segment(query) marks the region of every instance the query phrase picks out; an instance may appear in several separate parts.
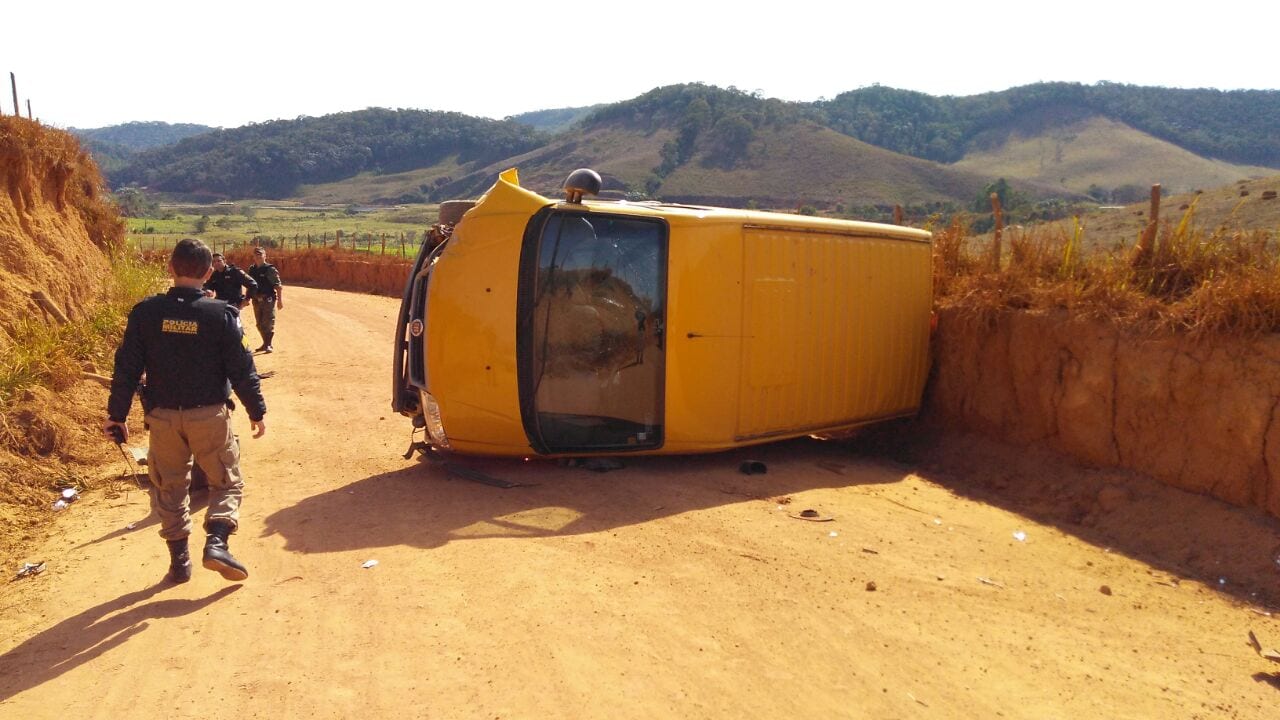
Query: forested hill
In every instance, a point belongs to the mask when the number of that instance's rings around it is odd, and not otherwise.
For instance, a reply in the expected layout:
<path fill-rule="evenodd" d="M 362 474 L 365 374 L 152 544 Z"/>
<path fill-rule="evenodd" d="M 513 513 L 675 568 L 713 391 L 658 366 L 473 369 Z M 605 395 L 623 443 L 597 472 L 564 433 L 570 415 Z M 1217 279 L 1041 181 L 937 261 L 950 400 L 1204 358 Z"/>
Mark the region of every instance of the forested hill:
<path fill-rule="evenodd" d="M 212 131 L 214 128 L 205 125 L 181 123 L 177 124 L 155 121 L 149 122 L 134 122 L 94 129 L 73 128 L 69 131 L 83 139 L 111 146 L 118 146 L 134 152 L 173 144 L 186 138 Z"/>
<path fill-rule="evenodd" d="M 844 93 L 829 101 L 814 103 L 832 129 L 896 152 L 947 163 L 960 161 L 980 134 L 1016 123 L 1020 118 L 1060 109 L 1097 114 L 1117 121 L 1202 156 L 1241 164 L 1280 167 L 1280 90 L 1250 90 L 1176 89 L 1115 84 L 1040 83 L 1003 91 L 963 97 L 935 97 L 911 91 L 875 86 Z"/>
<path fill-rule="evenodd" d="M 456 196 L 492 179 L 492 164 L 540 165 L 549 178 L 588 165 L 614 177 L 616 189 L 662 197 L 697 179 L 699 195 L 747 202 L 766 190 L 767 175 L 790 178 L 788 196 L 818 197 L 831 192 L 830 184 L 853 172 L 866 182 L 883 175 L 897 178 L 880 196 L 949 198 L 959 186 L 958 170 L 989 183 L 997 174 L 1026 185 L 1037 196 L 1079 195 L 1093 184 L 1146 186 L 1167 176 L 1171 153 L 1150 155 L 1146 166 L 1136 166 L 1126 152 L 1163 143 L 1161 151 L 1176 150 L 1187 168 L 1199 157 L 1236 165 L 1181 172 L 1179 182 L 1193 186 L 1261 174 L 1280 165 L 1280 91 L 1185 90 L 1110 84 L 1043 83 L 973 96 L 944 98 L 874 85 L 811 103 L 791 102 L 696 83 L 661 87 L 627 101 L 596 107 L 537 111 L 497 121 L 444 112 L 375 109 L 211 131 L 137 154 L 122 167 L 106 166 L 112 185 L 139 184 L 157 191 L 243 197 L 287 197 L 304 185 L 334 183 L 362 174 L 416 174 L 402 178 L 407 195 L 433 199 Z M 1009 157 L 1018 147 L 1001 143 L 1015 133 L 1025 145 L 1045 136 L 1058 152 L 1022 168 Z M 836 142 L 841 136 L 892 152 L 874 157 L 862 148 Z M 1096 140 L 1105 126 L 1112 137 L 1131 127 L 1119 144 Z M 831 165 L 807 175 L 803 163 Z M 900 163 L 914 158 L 933 162 L 926 166 Z M 873 201 L 855 193 L 848 201 Z"/>
<path fill-rule="evenodd" d="M 526 151 L 542 141 L 535 129 L 518 123 L 477 118 L 455 113 L 412 110 L 369 109 L 314 118 L 275 121 L 197 135 L 171 145 L 139 153 L 127 166 L 109 174 L 113 185 L 142 185 L 156 191 L 187 193 L 197 192 L 236 197 L 281 198 L 293 193 L 301 183 L 320 183 L 350 177 L 364 171 L 395 172 L 433 165 L 450 158 L 459 165 L 487 163 Z"/>
<path fill-rule="evenodd" d="M 538 130 L 549 133 L 558 133 L 570 128 L 589 114 L 604 106 L 604 103 L 586 107 L 547 109 L 523 113 L 509 117 L 508 119 L 530 126 Z"/>
<path fill-rule="evenodd" d="M 209 126 L 194 124 L 174 124 L 157 121 L 144 122 L 134 122 L 92 129 L 72 128 L 68 131 L 79 137 L 94 156 L 101 170 L 109 174 L 126 166 L 139 151 L 173 144 L 186 138 L 208 132 L 215 129 Z"/>

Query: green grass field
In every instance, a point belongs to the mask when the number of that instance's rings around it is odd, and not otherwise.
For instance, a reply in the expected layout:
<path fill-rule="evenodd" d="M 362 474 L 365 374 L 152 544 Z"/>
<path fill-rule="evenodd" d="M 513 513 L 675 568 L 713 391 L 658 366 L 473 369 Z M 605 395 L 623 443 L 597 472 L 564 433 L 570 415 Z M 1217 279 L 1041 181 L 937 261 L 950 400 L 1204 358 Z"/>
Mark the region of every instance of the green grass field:
<path fill-rule="evenodd" d="M 438 218 L 438 205 L 416 205 L 369 212 L 348 211 L 341 208 L 324 209 L 275 205 L 260 207 L 249 202 L 235 205 L 187 205 L 167 207 L 162 218 L 127 218 L 128 240 L 131 247 L 148 250 L 168 248 L 183 237 L 199 238 L 214 249 L 221 251 L 258 242 L 269 247 L 301 248 L 334 245 L 341 236 L 342 246 L 360 250 L 392 254 L 413 254 L 425 233 Z"/>

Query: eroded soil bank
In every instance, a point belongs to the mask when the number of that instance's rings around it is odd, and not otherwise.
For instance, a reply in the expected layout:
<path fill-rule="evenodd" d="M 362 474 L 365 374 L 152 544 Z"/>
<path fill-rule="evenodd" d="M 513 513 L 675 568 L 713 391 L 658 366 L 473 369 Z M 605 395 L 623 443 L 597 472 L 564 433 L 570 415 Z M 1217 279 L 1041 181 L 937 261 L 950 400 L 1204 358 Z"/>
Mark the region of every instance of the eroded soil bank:
<path fill-rule="evenodd" d="M 329 248 L 321 250 L 287 251 L 268 251 L 268 260 L 278 268 L 285 284 L 304 283 L 318 287 L 376 294 L 399 298 L 403 292 L 407 275 L 412 267 L 413 259 L 353 253 Z M 247 268 L 254 260 L 248 247 L 227 252 L 227 259 L 241 268 Z"/>
<path fill-rule="evenodd" d="M 1187 337 L 1135 335 L 1105 324 L 1070 319 L 1064 314 L 1007 313 L 990 322 L 980 322 L 946 310 L 940 312 L 934 372 L 924 412 L 943 427 L 971 430 L 998 440 L 1026 445 L 1045 444 L 1093 466 L 1127 468 L 1174 486 L 1280 516 L 1280 425 L 1275 421 L 1280 393 L 1280 338 L 1198 340 Z"/>

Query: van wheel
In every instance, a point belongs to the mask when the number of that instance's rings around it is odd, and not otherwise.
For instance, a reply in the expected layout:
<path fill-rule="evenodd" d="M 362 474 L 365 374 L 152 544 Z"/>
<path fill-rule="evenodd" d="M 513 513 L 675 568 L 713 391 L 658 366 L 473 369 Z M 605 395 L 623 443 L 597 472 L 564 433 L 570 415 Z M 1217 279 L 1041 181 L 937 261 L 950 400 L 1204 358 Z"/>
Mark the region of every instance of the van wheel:
<path fill-rule="evenodd" d="M 449 200 L 441 203 L 439 207 L 439 223 L 445 225 L 454 225 L 462 218 L 463 214 L 475 205 L 476 201 L 462 200 Z"/>

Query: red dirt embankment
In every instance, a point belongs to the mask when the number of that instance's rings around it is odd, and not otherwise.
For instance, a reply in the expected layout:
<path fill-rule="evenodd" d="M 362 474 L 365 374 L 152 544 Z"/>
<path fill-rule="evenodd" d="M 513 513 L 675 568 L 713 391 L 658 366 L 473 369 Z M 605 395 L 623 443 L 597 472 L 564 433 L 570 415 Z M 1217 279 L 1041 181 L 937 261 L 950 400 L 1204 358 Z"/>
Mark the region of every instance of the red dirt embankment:
<path fill-rule="evenodd" d="M 930 419 L 950 428 L 965 428 L 999 440 L 1026 445 L 1045 444 L 1094 466 L 1127 468 L 1182 489 L 1209 495 L 1239 506 L 1256 507 L 1280 518 L 1280 347 L 1280 337 L 1199 340 L 1184 336 L 1141 336 L 1104 324 L 1072 320 L 1063 315 L 1009 312 L 990 323 L 968 320 L 944 309 L 940 314 L 934 375 L 925 409 Z"/>
<path fill-rule="evenodd" d="M 339 249 L 327 248 L 297 251 L 268 250 L 268 260 L 278 268 L 284 283 L 304 283 L 318 287 L 376 294 L 393 297 L 401 297 L 408 274 L 412 267 L 412 260 L 348 252 Z M 227 260 L 243 268 L 253 263 L 251 249 L 240 248 L 226 252 Z"/>
<path fill-rule="evenodd" d="M 0 398 L 0 559 L 8 570 L 13 549 L 33 540 L 38 522 L 50 514 L 49 506 L 59 486 L 86 485 L 85 466 L 94 467 L 108 447 L 95 426 L 104 405 L 104 388 L 78 382 L 80 366 L 67 358 L 38 356 L 41 346 L 29 347 L 31 332 L 17 332 L 23 321 L 52 323 L 56 320 L 31 296 L 39 291 L 73 321 L 84 318 L 100 307 L 111 275 L 108 255 L 123 243 L 124 226 L 106 194 L 96 165 L 71 134 L 16 117 L 0 117 L 0 369 L 6 379 L 41 373 L 46 386 L 13 383 Z M 54 373 L 32 370 L 33 356 L 60 368 Z M 16 347 L 15 338 L 25 336 L 24 347 Z M 39 337 L 44 329 L 36 325 L 33 333 Z"/>
<path fill-rule="evenodd" d="M 0 346 L 4 345 L 17 320 L 44 312 L 31 298 L 32 291 L 44 292 L 68 317 L 79 317 L 100 296 L 109 273 L 108 252 L 123 242 L 124 226 L 105 193 L 99 170 L 74 136 L 19 117 L 0 117 L 0 316 Z"/>

